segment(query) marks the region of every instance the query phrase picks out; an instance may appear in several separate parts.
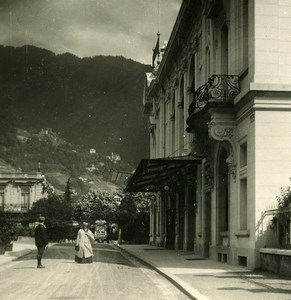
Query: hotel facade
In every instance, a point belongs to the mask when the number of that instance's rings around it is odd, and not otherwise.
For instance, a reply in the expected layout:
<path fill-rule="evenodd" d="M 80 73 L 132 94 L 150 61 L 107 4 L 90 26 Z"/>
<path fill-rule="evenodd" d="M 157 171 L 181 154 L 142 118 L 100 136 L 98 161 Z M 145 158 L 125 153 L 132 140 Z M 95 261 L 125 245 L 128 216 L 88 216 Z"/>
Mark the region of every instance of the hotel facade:
<path fill-rule="evenodd" d="M 145 113 L 149 115 L 150 149 L 150 158 L 142 160 L 124 190 L 131 192 L 145 192 L 152 196 L 151 215 L 150 244 L 187 251 L 218 261 L 255 268 L 260 267 L 261 250 L 278 246 L 268 225 L 272 216 L 269 212 L 276 207 L 280 188 L 290 185 L 291 155 L 291 2 L 282 0 L 184 0 L 182 4 L 168 43 L 156 53 L 152 73 L 146 74 L 144 96 Z"/>

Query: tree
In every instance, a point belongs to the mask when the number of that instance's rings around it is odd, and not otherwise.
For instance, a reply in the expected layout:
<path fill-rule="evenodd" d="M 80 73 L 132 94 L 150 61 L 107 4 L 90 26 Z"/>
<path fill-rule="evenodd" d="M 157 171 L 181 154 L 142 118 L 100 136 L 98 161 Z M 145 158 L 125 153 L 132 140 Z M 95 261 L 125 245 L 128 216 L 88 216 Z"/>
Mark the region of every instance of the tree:
<path fill-rule="evenodd" d="M 113 200 L 113 194 L 106 192 L 97 191 L 95 192 L 90 192 L 84 195 L 78 202 L 74 208 L 73 216 L 76 221 L 80 221 L 85 220 L 93 224 L 97 220 L 104 219 L 108 222 L 114 222 L 116 218 L 117 204 Z"/>
<path fill-rule="evenodd" d="M 291 208 L 291 187 L 286 187 L 288 188 L 281 188 L 281 195 L 277 197 L 278 204 L 277 209 L 277 213 L 273 218 L 271 221 L 271 227 L 277 230 L 278 230 L 279 236 L 278 235 L 279 241 L 279 245 L 285 247 L 290 247 L 290 230 Z"/>
<path fill-rule="evenodd" d="M 135 231 L 134 226 L 137 215 L 137 208 L 134 200 L 134 196 L 131 194 L 126 194 L 124 198 L 121 201 L 117 214 L 117 222 L 120 227 L 122 231 L 122 239 L 130 241 L 134 240 L 135 233 L 133 232 Z"/>
<path fill-rule="evenodd" d="M 30 212 L 30 218 L 34 221 L 38 219 L 39 215 L 45 216 L 46 220 L 45 222 L 47 227 L 48 234 L 49 240 L 60 240 L 66 238 L 71 239 L 75 238 L 72 233 L 72 209 L 68 206 L 63 197 L 53 194 L 48 196 L 48 198 L 43 198 L 39 200 L 34 203 Z"/>
<path fill-rule="evenodd" d="M 65 203 L 70 204 L 72 203 L 72 196 L 71 185 L 71 181 L 69 177 L 66 184 L 65 192 L 64 197 L 64 199 Z"/>
<path fill-rule="evenodd" d="M 64 218 L 65 220 L 69 221 L 72 219 L 73 209 L 72 198 L 71 183 L 70 178 L 68 178 L 63 199 L 64 204 L 66 207 Z"/>

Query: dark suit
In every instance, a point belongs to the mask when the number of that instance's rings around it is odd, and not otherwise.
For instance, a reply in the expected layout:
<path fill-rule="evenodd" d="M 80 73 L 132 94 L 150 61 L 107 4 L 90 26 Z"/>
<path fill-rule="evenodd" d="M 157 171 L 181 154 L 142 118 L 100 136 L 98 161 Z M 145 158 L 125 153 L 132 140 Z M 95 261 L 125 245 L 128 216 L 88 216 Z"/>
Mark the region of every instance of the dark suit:
<path fill-rule="evenodd" d="M 35 245 L 36 245 L 38 250 L 37 259 L 38 263 L 38 267 L 41 266 L 41 260 L 46 246 L 47 246 L 48 243 L 46 229 L 45 225 L 41 223 L 37 225 L 35 229 Z"/>
<path fill-rule="evenodd" d="M 41 247 L 45 248 L 48 243 L 46 229 L 45 225 L 41 223 L 37 225 L 35 229 L 35 244 L 37 247 Z"/>

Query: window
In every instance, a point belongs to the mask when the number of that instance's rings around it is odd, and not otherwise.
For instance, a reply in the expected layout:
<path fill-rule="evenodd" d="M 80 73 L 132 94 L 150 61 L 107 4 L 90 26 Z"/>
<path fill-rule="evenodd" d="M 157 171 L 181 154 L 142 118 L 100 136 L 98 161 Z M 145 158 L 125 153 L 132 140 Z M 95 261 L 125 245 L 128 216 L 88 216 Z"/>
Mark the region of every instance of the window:
<path fill-rule="evenodd" d="M 240 178 L 240 182 L 239 203 L 239 228 L 242 232 L 243 231 L 248 229 L 247 218 L 247 213 L 248 215 L 247 208 L 247 156 L 247 142 L 242 142 L 240 145 L 239 161 L 240 167 L 239 174 Z"/>
<path fill-rule="evenodd" d="M 4 209 L 4 189 L 2 188 L 0 188 L 0 211 L 3 211 Z"/>
<path fill-rule="evenodd" d="M 21 210 L 28 210 L 29 208 L 30 192 L 30 191 L 29 187 L 21 187 Z"/>
<path fill-rule="evenodd" d="M 244 143 L 240 145 L 240 168 L 246 167 L 247 165 L 247 143 Z"/>
<path fill-rule="evenodd" d="M 221 30 L 221 73 L 224 74 L 228 74 L 228 26 L 225 24 L 224 24 Z"/>
<path fill-rule="evenodd" d="M 247 230 L 247 178 L 245 178 L 240 180 L 240 230 Z"/>

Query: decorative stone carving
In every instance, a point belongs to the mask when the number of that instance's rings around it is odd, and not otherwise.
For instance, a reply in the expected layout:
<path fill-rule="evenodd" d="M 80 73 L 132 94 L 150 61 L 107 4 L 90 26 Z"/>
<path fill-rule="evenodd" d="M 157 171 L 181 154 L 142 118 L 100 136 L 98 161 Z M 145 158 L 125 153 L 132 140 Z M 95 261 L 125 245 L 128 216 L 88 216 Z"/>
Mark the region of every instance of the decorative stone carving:
<path fill-rule="evenodd" d="M 236 182 L 236 178 L 237 168 L 235 160 L 234 161 L 233 149 L 231 149 L 231 152 L 229 156 L 226 161 L 227 165 L 228 163 L 229 173 L 232 177 L 234 182 Z"/>
<path fill-rule="evenodd" d="M 213 167 L 209 164 L 211 163 L 206 163 L 204 167 L 204 180 L 205 190 L 208 191 L 213 191 L 214 187 L 214 172 Z"/>
<path fill-rule="evenodd" d="M 197 51 L 199 44 L 199 39 L 196 35 L 196 37 L 190 41 L 189 40 L 187 47 L 188 45 L 187 49 L 188 55 L 192 55 L 193 53 L 197 52 Z"/>
<path fill-rule="evenodd" d="M 156 128 L 156 124 L 149 124 L 148 128 L 148 132 L 152 134 L 154 134 Z"/>
<path fill-rule="evenodd" d="M 219 141 L 228 140 L 229 140 L 233 138 L 233 128 L 231 127 L 225 127 L 221 125 L 217 125 L 216 123 L 212 122 L 211 121 L 208 125 L 209 131 L 210 129 L 210 134 L 212 138 Z"/>
<path fill-rule="evenodd" d="M 250 115 L 250 121 L 252 124 L 255 120 L 255 116 L 254 113 Z"/>
<path fill-rule="evenodd" d="M 217 122 L 211 121 L 208 125 L 208 127 L 209 137 L 214 140 L 221 142 L 226 142 L 230 145 L 229 149 L 230 153 L 226 161 L 228 165 L 229 169 L 229 173 L 230 173 L 232 177 L 234 182 L 236 182 L 236 174 L 237 172 L 235 151 L 234 134 L 234 126 L 231 121 L 222 120 L 216 121 Z"/>
<path fill-rule="evenodd" d="M 194 94 L 193 90 L 192 92 L 192 87 L 191 86 L 187 86 L 186 89 L 186 94 L 190 96 L 193 96 Z"/>
<path fill-rule="evenodd" d="M 179 109 L 183 109 L 184 108 L 184 104 L 183 101 L 179 101 L 177 105 Z"/>

